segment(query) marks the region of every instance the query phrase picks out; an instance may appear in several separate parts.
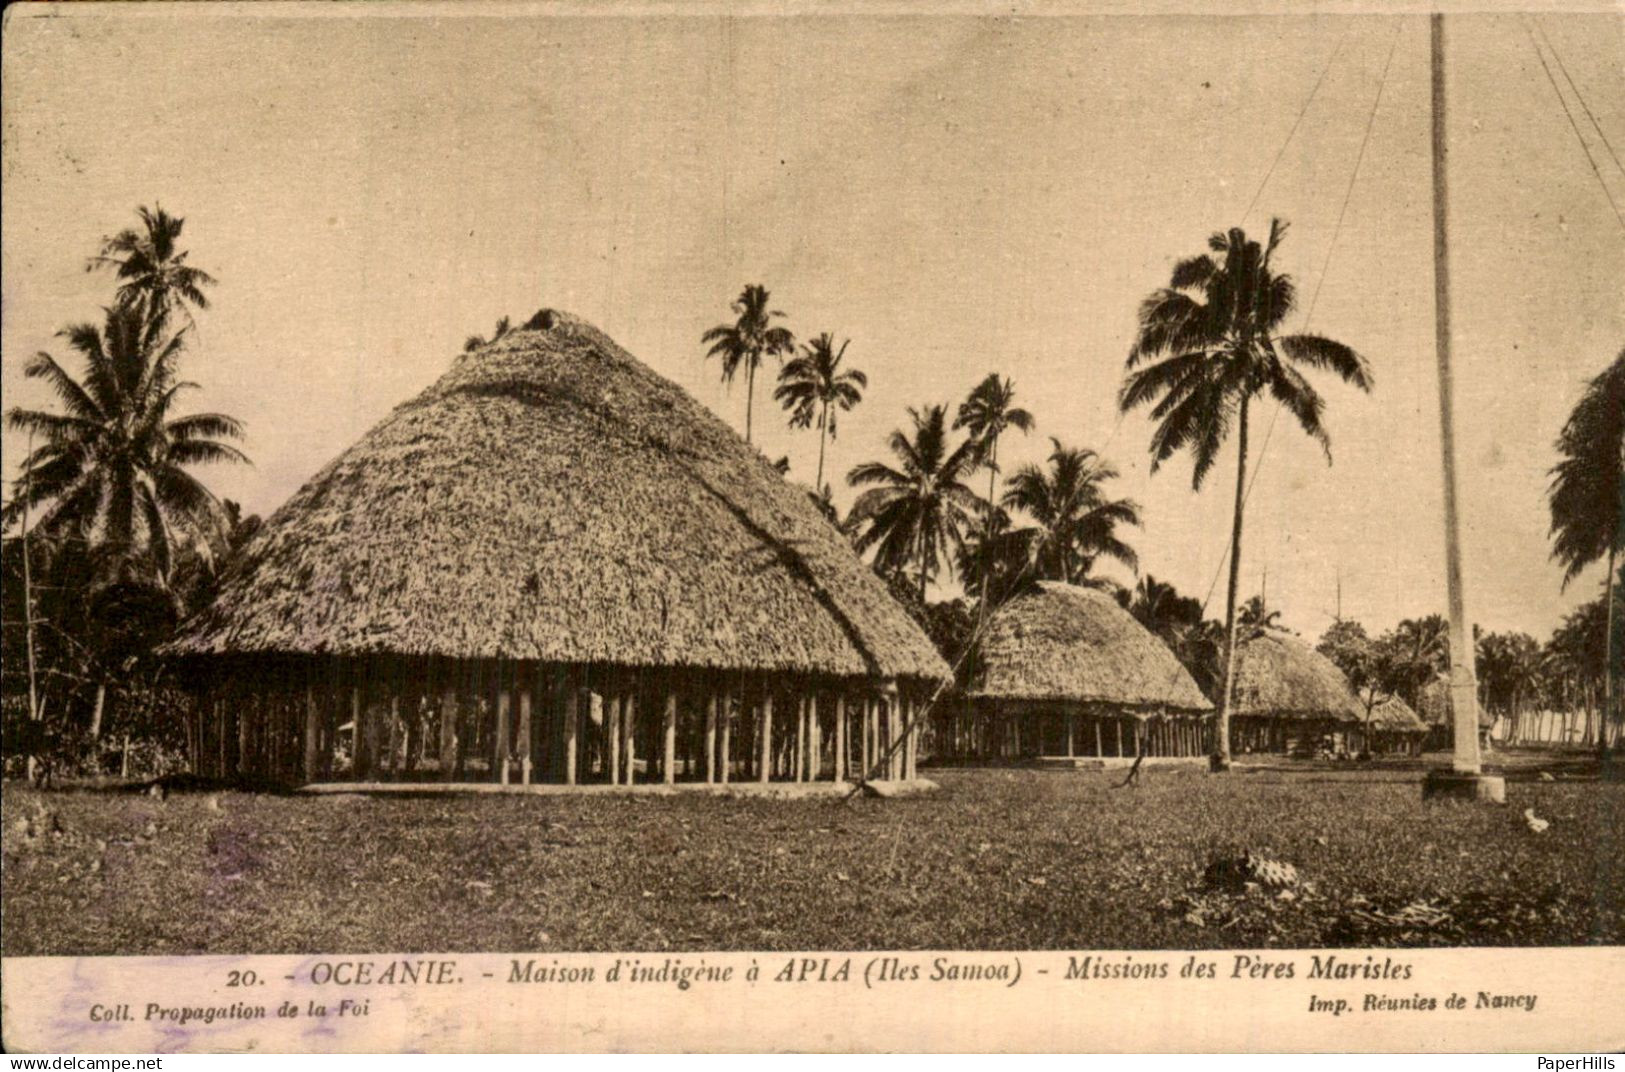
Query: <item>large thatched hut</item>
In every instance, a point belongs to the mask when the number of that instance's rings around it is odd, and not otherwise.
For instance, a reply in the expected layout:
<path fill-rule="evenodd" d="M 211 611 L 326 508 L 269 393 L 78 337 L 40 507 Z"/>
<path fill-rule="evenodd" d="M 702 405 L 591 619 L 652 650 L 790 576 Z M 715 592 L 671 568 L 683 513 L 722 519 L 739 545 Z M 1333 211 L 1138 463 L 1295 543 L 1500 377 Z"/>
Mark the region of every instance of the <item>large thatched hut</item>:
<path fill-rule="evenodd" d="M 880 777 L 911 775 L 919 735 L 900 736 L 926 692 L 949 674 L 931 643 L 809 501 L 719 419 L 589 324 L 546 309 L 521 328 L 465 355 L 434 385 L 397 409 L 313 478 L 270 518 L 226 571 L 216 601 L 185 626 L 170 648 L 206 695 L 197 729 L 206 770 L 292 781 L 429 777 L 450 780 L 609 782 L 847 777 L 885 757 Z"/>
<path fill-rule="evenodd" d="M 1349 751 L 1349 732 L 1364 721 L 1364 709 L 1338 666 L 1305 643 L 1275 630 L 1261 629 L 1238 645 L 1230 733 L 1232 752 L 1314 752 L 1326 747 L 1339 751 Z"/>
<path fill-rule="evenodd" d="M 1074 757 L 1193 756 L 1204 754 L 1203 718 L 1212 707 L 1170 650 L 1109 596 L 1101 591 L 1046 581 L 999 607 L 989 618 L 966 691 L 966 702 L 936 725 L 937 750 L 948 757 Z"/>

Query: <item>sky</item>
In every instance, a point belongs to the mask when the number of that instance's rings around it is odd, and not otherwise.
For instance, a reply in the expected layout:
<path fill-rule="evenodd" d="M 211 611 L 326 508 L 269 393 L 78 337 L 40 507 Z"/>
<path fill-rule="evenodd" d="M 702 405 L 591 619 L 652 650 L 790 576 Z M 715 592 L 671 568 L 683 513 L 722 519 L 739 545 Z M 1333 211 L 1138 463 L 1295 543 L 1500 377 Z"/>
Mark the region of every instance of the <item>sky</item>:
<path fill-rule="evenodd" d="M 466 336 L 550 306 L 583 316 L 742 431 L 745 384 L 724 385 L 698 340 L 746 283 L 764 283 L 798 337 L 834 332 L 871 386 L 828 450 L 839 505 L 852 501 L 841 473 L 877 457 L 910 406 L 957 402 L 991 370 L 1010 377 L 1038 428 L 1000 446 L 1006 467 L 1044 459 L 1052 437 L 1098 450 L 1123 472 L 1111 489 L 1143 506 L 1144 528 L 1129 535 L 1145 571 L 1201 598 L 1220 617 L 1236 462 L 1232 443 L 1199 493 L 1183 456 L 1150 473 L 1148 420 L 1115 407 L 1139 303 L 1215 230 L 1291 223 L 1275 263 L 1300 284 L 1296 324 L 1354 345 L 1375 370 L 1370 396 L 1315 376 L 1327 400 L 1333 461 L 1270 405 L 1256 407 L 1240 591 L 1264 592 L 1290 628 L 1316 639 L 1339 611 L 1374 630 L 1445 607 L 1434 329 L 1427 19 L 1423 15 L 1079 16 L 670 14 L 596 18 L 507 5 L 478 8 L 76 8 L 65 17 L 33 17 L 12 5 L 5 22 L 0 387 L 6 408 L 49 401 L 20 368 L 40 348 L 66 358 L 59 328 L 99 317 L 113 285 L 83 266 L 100 241 L 152 203 L 185 217 L 191 261 L 219 277 L 183 367 L 201 386 L 186 404 L 243 418 L 253 466 L 207 471 L 216 493 L 268 515 L 317 470 L 448 368 Z M 1625 175 L 1610 154 L 1625 146 L 1625 17 L 1609 14 L 1457 14 L 1447 18 L 1451 269 L 1464 560 L 1469 614 L 1486 629 L 1546 633 L 1602 582 L 1596 566 L 1564 590 L 1549 553 L 1546 490 L 1556 434 L 1583 388 L 1625 345 L 1625 233 L 1530 43 L 1543 33 L 1563 65 L 1547 60 L 1611 197 L 1625 211 Z M 759 381 L 754 419 L 761 449 L 810 484 L 818 452 L 815 433 L 789 429 Z M 23 440 L 5 432 L 6 473 L 14 475 Z"/>

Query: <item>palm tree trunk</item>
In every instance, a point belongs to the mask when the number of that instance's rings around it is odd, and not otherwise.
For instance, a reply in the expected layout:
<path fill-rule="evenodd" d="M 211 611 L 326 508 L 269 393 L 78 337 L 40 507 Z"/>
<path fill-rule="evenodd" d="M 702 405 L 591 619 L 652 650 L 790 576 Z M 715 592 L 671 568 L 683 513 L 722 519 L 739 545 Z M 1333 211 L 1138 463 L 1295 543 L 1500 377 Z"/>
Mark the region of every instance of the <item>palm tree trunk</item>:
<path fill-rule="evenodd" d="M 1218 716 L 1216 746 L 1213 758 L 1213 768 L 1220 771 L 1229 769 L 1231 759 L 1229 733 L 1237 654 L 1237 601 L 1245 493 L 1245 483 L 1248 446 L 1248 396 L 1243 394 L 1239 409 L 1237 475 L 1227 591 L 1226 622 L 1227 637 L 1224 681 Z"/>
<path fill-rule="evenodd" d="M 820 432 L 819 449 L 819 455 L 815 488 L 816 495 L 821 498 L 823 494 L 823 487 L 822 474 L 824 466 L 828 403 L 824 402 L 822 409 L 819 425 Z"/>
<path fill-rule="evenodd" d="M 1615 604 L 1614 592 L 1617 550 L 1611 542 L 1608 557 L 1608 571 L 1605 585 L 1606 631 L 1605 635 L 1604 704 L 1598 723 L 1597 743 L 1599 755 L 1606 754 L 1609 722 L 1619 719 L 1616 709 L 1617 693 L 1617 665 L 1614 652 Z"/>
<path fill-rule="evenodd" d="M 752 444 L 752 417 L 754 377 L 755 365 L 751 362 L 747 367 L 747 392 L 746 437 L 747 444 Z"/>
<path fill-rule="evenodd" d="M 920 564 L 919 598 L 922 608 L 926 602 L 928 549 L 929 530 L 922 524 L 919 552 Z"/>
<path fill-rule="evenodd" d="M 997 457 L 997 436 L 990 442 L 989 489 L 987 518 L 985 526 L 984 541 L 981 551 L 983 560 L 978 613 L 979 620 L 985 623 L 992 560 L 990 556 L 990 543 L 993 530 L 994 516 L 994 496 L 996 492 Z"/>

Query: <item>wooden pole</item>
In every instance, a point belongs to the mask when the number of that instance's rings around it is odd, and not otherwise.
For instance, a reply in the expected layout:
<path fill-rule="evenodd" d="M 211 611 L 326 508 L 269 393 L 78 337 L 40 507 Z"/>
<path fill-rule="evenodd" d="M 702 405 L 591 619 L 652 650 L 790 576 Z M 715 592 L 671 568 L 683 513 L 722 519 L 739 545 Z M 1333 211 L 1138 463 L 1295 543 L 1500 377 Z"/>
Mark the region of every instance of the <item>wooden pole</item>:
<path fill-rule="evenodd" d="M 495 699 L 494 726 L 490 750 L 493 780 L 503 785 L 509 784 L 510 719 L 511 693 L 505 683 L 499 683 Z"/>
<path fill-rule="evenodd" d="M 791 761 L 789 774 L 793 781 L 800 782 L 805 780 L 805 763 L 808 717 L 806 696 L 798 696 L 796 702 L 796 721 L 794 731 L 794 754 Z"/>
<path fill-rule="evenodd" d="M 1463 775 L 1481 773 L 1478 736 L 1478 717 L 1472 633 L 1467 613 L 1459 532 L 1454 431 L 1448 239 L 1447 142 L 1443 15 L 1435 13 L 1431 18 L 1432 123 L 1431 130 L 1433 204 L 1435 336 L 1439 391 L 1448 606 L 1449 610 L 1450 689 L 1454 747 L 1452 770 Z"/>
<path fill-rule="evenodd" d="M 571 678 L 566 681 L 563 699 L 563 724 L 564 770 L 563 777 L 566 785 L 576 785 L 578 780 L 578 710 L 580 690 L 575 680 Z"/>
<path fill-rule="evenodd" d="M 724 688 L 720 700 L 720 741 L 719 750 L 720 782 L 727 785 L 730 779 L 731 759 L 731 737 L 733 696 L 731 690 Z"/>
<path fill-rule="evenodd" d="M 304 774 L 307 782 L 316 782 L 320 775 L 320 754 L 321 714 L 315 686 L 312 682 L 306 686 L 306 702 L 304 738 Z"/>
<path fill-rule="evenodd" d="M 817 694 L 813 693 L 808 700 L 809 744 L 809 752 L 807 782 L 816 781 L 820 777 L 822 769 L 822 728 L 818 708 Z"/>
<path fill-rule="evenodd" d="M 760 764 L 758 772 L 758 781 L 765 784 L 770 780 L 773 760 L 772 745 L 772 725 L 773 703 L 771 688 L 766 687 L 761 701 L 760 726 Z"/>
<path fill-rule="evenodd" d="M 458 706 L 457 690 L 454 684 L 447 684 L 442 688 L 439 735 L 439 768 L 440 780 L 448 782 L 454 780 L 457 751 L 458 728 L 457 724 Z"/>
<path fill-rule="evenodd" d="M 608 780 L 610 784 L 619 784 L 620 776 L 622 710 L 624 699 L 619 693 L 613 693 L 606 696 L 605 708 L 606 714 L 605 722 L 608 739 Z"/>
<path fill-rule="evenodd" d="M 518 752 L 520 771 L 520 784 L 531 784 L 533 774 L 533 686 L 527 683 L 518 688 L 518 714 L 515 736 Z"/>
<path fill-rule="evenodd" d="M 846 733 L 848 713 L 845 696 L 838 693 L 835 698 L 834 709 L 835 722 L 834 733 L 834 744 L 835 754 L 831 781 L 841 781 L 847 778 L 849 770 L 850 760 Z"/>
<path fill-rule="evenodd" d="M 860 779 L 865 780 L 869 778 L 872 767 L 872 748 L 874 708 L 875 701 L 872 697 L 864 696 L 860 702 L 860 750 Z"/>
<path fill-rule="evenodd" d="M 254 717 L 259 711 L 258 696 L 240 695 L 236 727 L 237 733 L 237 754 L 236 773 L 241 777 L 249 777 L 256 773 L 252 745 L 252 733 L 254 726 Z"/>
<path fill-rule="evenodd" d="M 718 695 L 713 691 L 707 699 L 704 743 L 705 755 L 705 780 L 707 784 L 714 784 L 717 779 L 717 735 Z"/>
<path fill-rule="evenodd" d="M 388 719 L 386 740 L 387 756 L 381 766 L 391 777 L 398 773 L 401 738 L 400 729 L 400 698 L 393 679 L 390 683 L 386 706 Z"/>
<path fill-rule="evenodd" d="M 366 734 L 367 713 L 365 709 L 363 693 L 360 684 L 356 683 L 350 687 L 350 699 L 352 734 L 352 779 L 359 781 L 367 780 L 371 774 L 371 743 Z"/>
<path fill-rule="evenodd" d="M 901 775 L 901 761 L 900 750 L 894 747 L 901 729 L 901 724 L 898 693 L 895 684 L 887 685 L 885 700 L 885 715 L 883 753 L 887 756 L 886 768 L 888 780 L 898 780 Z"/>
<path fill-rule="evenodd" d="M 635 779 L 636 740 L 635 733 L 636 699 L 635 692 L 629 691 L 624 695 L 621 716 L 623 779 L 623 784 L 632 785 Z"/>
<path fill-rule="evenodd" d="M 675 781 L 676 759 L 676 736 L 678 700 L 674 685 L 669 685 L 665 701 L 664 722 L 664 750 L 662 770 L 664 785 L 673 785 Z"/>

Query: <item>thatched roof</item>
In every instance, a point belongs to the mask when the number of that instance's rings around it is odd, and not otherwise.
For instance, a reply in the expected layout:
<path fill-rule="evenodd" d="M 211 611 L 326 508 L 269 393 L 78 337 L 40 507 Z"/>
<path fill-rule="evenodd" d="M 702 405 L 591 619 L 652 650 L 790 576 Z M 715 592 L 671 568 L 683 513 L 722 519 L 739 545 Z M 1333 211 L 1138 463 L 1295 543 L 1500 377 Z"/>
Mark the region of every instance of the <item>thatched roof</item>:
<path fill-rule="evenodd" d="M 377 653 L 943 679 L 950 673 L 929 640 L 800 490 L 681 388 L 652 372 L 597 329 L 567 314 L 544 311 L 524 327 L 460 358 L 437 383 L 393 412 L 304 486 L 265 523 L 228 570 L 216 602 L 188 623 L 170 649 L 174 654 L 277 653 L 356 654 Z"/>
<path fill-rule="evenodd" d="M 1370 723 L 1373 729 L 1386 732 L 1401 733 L 1413 732 L 1418 733 L 1426 732 L 1427 726 L 1401 697 L 1394 695 L 1374 705 L 1370 713 Z"/>
<path fill-rule="evenodd" d="M 1364 709 L 1337 666 L 1303 642 L 1275 631 L 1263 630 L 1238 645 L 1233 715 L 1241 716 L 1343 721 L 1364 721 Z"/>
<path fill-rule="evenodd" d="M 1199 712 L 1212 708 L 1171 651 L 1104 592 L 1047 581 L 1001 606 L 990 616 L 980 648 L 976 679 L 967 691 L 974 698 L 995 700 L 1091 702 L 1137 707 L 1158 706 Z"/>

